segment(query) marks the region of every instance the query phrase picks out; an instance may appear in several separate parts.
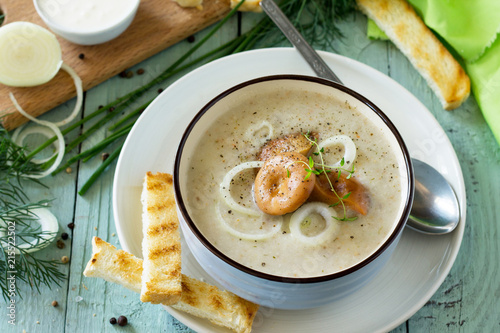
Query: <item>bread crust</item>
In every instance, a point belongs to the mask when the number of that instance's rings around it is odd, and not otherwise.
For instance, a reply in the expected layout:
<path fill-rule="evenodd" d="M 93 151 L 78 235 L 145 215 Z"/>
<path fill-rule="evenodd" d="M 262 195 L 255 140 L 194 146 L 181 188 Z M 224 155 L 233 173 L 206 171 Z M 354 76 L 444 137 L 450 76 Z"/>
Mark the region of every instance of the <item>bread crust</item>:
<path fill-rule="evenodd" d="M 254 319 L 257 313 L 259 306 L 227 291 L 223 291 L 214 286 L 182 274 L 182 296 L 176 304 L 171 305 L 172 308 L 183 311 L 195 316 L 206 319 L 217 325 L 229 328 L 238 333 L 250 333 Z M 141 290 L 141 278 L 143 271 L 143 260 L 140 259 L 125 251 L 121 250 L 95 236 L 92 241 L 93 254 L 87 265 L 83 274 L 88 277 L 97 277 L 123 286 L 139 294 Z"/>
<path fill-rule="evenodd" d="M 180 235 L 173 186 L 173 179 L 171 174 L 146 172 L 141 199 L 143 207 L 143 238 L 142 247 L 144 262 L 144 267 L 142 277 L 142 285 L 140 298 L 142 302 L 150 302 L 156 304 L 162 303 L 167 305 L 177 303 L 181 296 L 181 250 Z"/>
<path fill-rule="evenodd" d="M 406 0 L 356 0 L 359 8 L 380 27 L 425 79 L 440 101 L 444 109 L 449 110 L 459 107 L 468 97 L 470 93 L 470 80 L 464 70 L 444 46 L 430 30 L 416 13 L 412 6 Z"/>

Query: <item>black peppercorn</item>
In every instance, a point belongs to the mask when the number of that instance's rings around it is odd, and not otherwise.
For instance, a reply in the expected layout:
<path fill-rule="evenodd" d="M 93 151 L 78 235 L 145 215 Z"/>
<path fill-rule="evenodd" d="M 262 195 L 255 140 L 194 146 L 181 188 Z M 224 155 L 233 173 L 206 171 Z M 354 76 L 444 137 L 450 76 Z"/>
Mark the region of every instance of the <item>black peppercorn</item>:
<path fill-rule="evenodd" d="M 109 322 L 111 323 L 109 324 L 115 325 L 117 323 L 117 319 L 115 317 L 111 317 L 113 318 L 110 318 Z"/>
<path fill-rule="evenodd" d="M 78 57 L 79 57 L 79 59 L 83 60 L 85 57 L 86 56 L 82 53 L 80 53 Z"/>
<path fill-rule="evenodd" d="M 195 40 L 195 36 L 192 35 L 188 37 L 187 40 L 189 43 L 193 43 Z"/>
<path fill-rule="evenodd" d="M 65 232 L 61 234 L 61 238 L 64 240 L 67 240 L 69 236 L 67 232 L 66 234 Z"/>
<path fill-rule="evenodd" d="M 126 317 L 124 316 L 119 316 L 118 319 L 118 324 L 119 326 L 123 326 L 127 325 L 127 321 L 128 322 Z"/>

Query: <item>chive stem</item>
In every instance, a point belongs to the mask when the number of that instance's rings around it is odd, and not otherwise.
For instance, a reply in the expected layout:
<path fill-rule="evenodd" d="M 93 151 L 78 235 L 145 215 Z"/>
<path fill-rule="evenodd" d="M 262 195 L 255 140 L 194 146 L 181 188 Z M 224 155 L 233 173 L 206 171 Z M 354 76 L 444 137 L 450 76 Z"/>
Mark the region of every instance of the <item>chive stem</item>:
<path fill-rule="evenodd" d="M 123 146 L 123 142 L 119 147 L 114 150 L 109 156 L 98 168 L 85 183 L 79 191 L 78 194 L 82 196 L 84 195 L 93 184 L 105 170 L 119 155 Z"/>
<path fill-rule="evenodd" d="M 129 132 L 133 125 L 134 124 L 130 124 L 130 125 L 123 128 L 123 129 L 104 139 L 90 148 L 76 155 L 69 159 L 66 163 L 55 170 L 51 175 L 56 175 L 56 174 L 70 166 L 74 163 L 81 159 L 85 162 L 96 155 L 100 151 L 106 147 L 110 144 L 116 141 L 116 140 Z"/>
<path fill-rule="evenodd" d="M 95 156 L 96 154 L 100 152 L 110 144 L 114 142 L 119 138 L 124 136 L 128 134 L 132 128 L 134 124 L 133 123 L 123 127 L 118 131 L 111 136 L 106 139 L 102 140 L 101 142 L 89 149 L 90 151 L 91 149 L 92 154 L 89 154 L 83 158 L 82 157 L 82 162 L 85 163 Z"/>

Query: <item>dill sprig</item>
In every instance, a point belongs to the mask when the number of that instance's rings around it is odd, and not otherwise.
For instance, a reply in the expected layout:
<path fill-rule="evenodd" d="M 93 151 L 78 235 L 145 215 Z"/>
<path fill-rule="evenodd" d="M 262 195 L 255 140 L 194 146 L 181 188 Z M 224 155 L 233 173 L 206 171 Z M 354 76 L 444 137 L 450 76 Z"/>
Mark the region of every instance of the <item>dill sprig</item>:
<path fill-rule="evenodd" d="M 334 49 L 334 40 L 344 37 L 337 24 L 355 11 L 355 1 L 351 0 L 282 0 L 279 5 L 284 14 L 289 18 L 292 23 L 310 44 L 319 49 Z M 252 44 L 253 47 L 267 47 L 276 46 L 284 42 L 288 42 L 285 37 L 277 27 L 267 17 L 263 20 L 267 23 L 262 25 L 262 29 L 255 36 L 256 40 Z"/>
<path fill-rule="evenodd" d="M 42 242 L 49 233 L 42 231 L 38 223 L 33 223 L 36 217 L 32 212 L 36 209 L 47 206 L 50 200 L 43 200 L 36 202 L 31 202 L 23 189 L 24 174 L 40 172 L 40 167 L 26 159 L 26 149 L 14 143 L 5 129 L 0 126 L 0 287 L 3 297 L 6 301 L 9 296 L 8 276 L 9 272 L 15 272 L 15 279 L 24 282 L 39 291 L 40 286 L 45 285 L 50 288 L 54 282 L 57 286 L 64 276 L 57 268 L 58 263 L 54 260 L 41 259 L 18 246 L 22 242 L 30 242 L 35 246 Z M 15 244 L 9 241 L 8 226 L 15 226 Z M 22 296 L 16 282 L 15 295 Z M 32 179 L 32 181 L 43 186 L 38 180 Z M 13 251 L 6 251 L 11 245 Z"/>

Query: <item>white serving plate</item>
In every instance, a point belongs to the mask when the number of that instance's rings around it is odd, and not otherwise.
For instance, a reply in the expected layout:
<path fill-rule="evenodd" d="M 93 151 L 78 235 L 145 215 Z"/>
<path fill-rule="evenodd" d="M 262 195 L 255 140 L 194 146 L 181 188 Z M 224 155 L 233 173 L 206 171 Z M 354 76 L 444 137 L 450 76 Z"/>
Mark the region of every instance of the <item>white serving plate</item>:
<path fill-rule="evenodd" d="M 313 309 L 296 311 L 278 310 L 261 307 L 254 323 L 252 332 L 329 332 L 333 326 L 337 332 L 382 332 L 391 330 L 407 320 L 429 300 L 449 273 L 459 250 L 465 227 L 466 206 L 465 187 L 460 166 L 453 148 L 442 128 L 425 106 L 403 87 L 389 77 L 370 67 L 348 58 L 321 51 L 322 57 L 348 87 L 357 91 L 375 103 L 393 122 L 400 132 L 412 156 L 430 164 L 443 174 L 452 185 L 459 199 L 462 217 L 459 225 L 453 233 L 440 236 L 427 236 L 406 228 L 393 255 L 384 269 L 374 280 L 356 292 L 329 305 Z M 175 152 L 185 127 L 199 110 L 216 95 L 230 87 L 247 80 L 273 74 L 315 75 L 294 48 L 271 48 L 240 53 L 207 64 L 184 76 L 160 94 L 141 116 L 128 136 L 117 164 L 113 190 L 113 204 L 115 223 L 122 248 L 141 258 L 142 227 L 140 195 L 144 176 L 147 171 L 172 173 Z M 228 332 L 204 320 L 196 318 L 173 309 L 166 308 L 174 317 L 197 332 Z M 182 264 L 183 273 L 210 283 L 215 283 L 201 268 L 189 251 L 188 247 L 183 244 Z"/>

